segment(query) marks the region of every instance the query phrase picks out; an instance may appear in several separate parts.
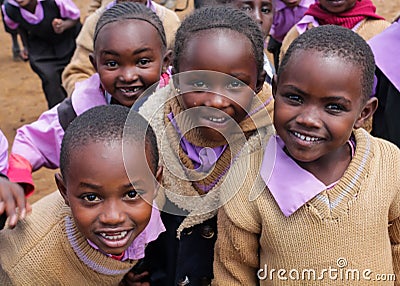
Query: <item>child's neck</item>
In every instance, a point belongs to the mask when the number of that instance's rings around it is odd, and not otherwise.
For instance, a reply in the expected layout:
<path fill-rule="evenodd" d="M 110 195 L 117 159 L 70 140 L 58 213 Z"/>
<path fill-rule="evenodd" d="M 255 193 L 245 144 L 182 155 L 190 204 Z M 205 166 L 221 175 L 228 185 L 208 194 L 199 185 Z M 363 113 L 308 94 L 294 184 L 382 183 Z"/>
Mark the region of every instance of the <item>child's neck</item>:
<path fill-rule="evenodd" d="M 36 9 L 37 4 L 37 0 L 33 0 L 29 2 L 26 6 L 22 7 L 23 9 L 27 10 L 31 13 L 34 14 Z"/>
<path fill-rule="evenodd" d="M 348 167 L 352 158 L 350 145 L 348 144 L 343 145 L 343 146 L 327 155 L 312 162 L 302 162 L 296 161 L 302 168 L 308 171 L 327 186 L 333 183 L 338 181 L 343 175 Z"/>

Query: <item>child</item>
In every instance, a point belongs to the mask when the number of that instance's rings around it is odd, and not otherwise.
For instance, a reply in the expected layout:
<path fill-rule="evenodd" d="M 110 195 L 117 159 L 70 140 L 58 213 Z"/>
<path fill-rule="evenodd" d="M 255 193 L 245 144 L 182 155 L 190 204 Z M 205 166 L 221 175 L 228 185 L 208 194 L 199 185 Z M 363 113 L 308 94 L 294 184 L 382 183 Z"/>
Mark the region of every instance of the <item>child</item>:
<path fill-rule="evenodd" d="M 103 12 L 117 3 L 126 1 L 118 0 L 116 1 L 103 1 L 108 3 L 87 18 L 77 39 L 77 47 L 74 55 L 62 74 L 62 81 L 68 95 L 72 94 L 76 83 L 86 79 L 93 75 L 96 71 L 90 61 L 89 56 L 93 51 L 93 37 L 97 21 Z M 136 2 L 145 5 L 158 15 L 163 24 L 166 36 L 167 46 L 172 46 L 175 33 L 180 24 L 180 21 L 176 13 L 150 0 L 146 1 L 147 0 L 129 0 L 129 2 Z"/>
<path fill-rule="evenodd" d="M 77 6 L 70 0 L 27 0 L 21 1 L 7 0 L 2 7 L 4 14 L 4 20 L 10 29 L 19 29 L 23 40 L 25 36 L 28 47 L 29 59 L 32 70 L 39 76 L 42 82 L 42 87 L 45 94 L 49 109 L 56 105 L 66 97 L 66 93 L 61 84 L 61 73 L 70 60 L 75 49 L 75 39 L 79 32 L 81 26 L 80 21 L 80 12 Z"/>
<path fill-rule="evenodd" d="M 10 29 L 7 25 L 4 20 L 4 14 L 2 8 L 1 11 L 2 21 L 4 26 L 5 32 L 6 32 L 11 35 L 12 43 L 12 48 L 13 60 L 16 61 L 22 60 L 25 61 L 28 61 L 27 50 L 25 46 L 23 42 L 24 47 L 22 51 L 20 48 L 20 45 L 18 41 L 18 34 L 19 34 L 17 29 Z M 3 5 L 4 1 L 5 0 L 0 0 L 0 6 Z"/>
<path fill-rule="evenodd" d="M 95 107 L 77 117 L 70 125 L 63 139 L 60 161 L 60 174 L 55 175 L 59 191 L 45 197 L 33 205 L 33 212 L 13 230 L 1 230 L 0 235 L 0 285 L 116 285 L 144 254 L 145 245 L 155 239 L 164 230 L 159 213 L 152 205 L 153 199 L 156 195 L 162 170 L 158 165 L 158 152 L 155 134 L 147 122 L 138 113 L 130 114 L 131 121 L 124 127 L 130 111 L 127 107 L 114 105 Z"/>
<path fill-rule="evenodd" d="M 319 26 L 320 25 L 330 24 L 337 25 L 351 29 L 361 36 L 365 40 L 367 41 L 374 36 L 380 33 L 390 25 L 390 22 L 384 20 L 384 18 L 376 14 L 375 13 L 376 9 L 371 0 L 346 0 L 340 1 L 320 0 L 313 4 L 312 4 L 306 12 L 304 17 L 293 27 L 289 31 L 283 41 L 281 51 L 281 57 L 286 51 L 291 42 L 299 35 L 303 33 L 310 28 Z"/>
<path fill-rule="evenodd" d="M 394 143 L 400 147 L 400 97 L 400 77 L 399 73 L 400 59 L 397 55 L 400 44 L 400 24 L 398 19 L 387 29 L 380 34 L 370 40 L 369 43 L 375 55 L 377 70 L 376 69 L 377 83 L 376 96 L 379 101 L 377 112 L 374 115 L 373 129 L 371 133 L 375 136 L 383 138 Z"/>
<path fill-rule="evenodd" d="M 218 216 L 219 230 L 214 259 L 215 285 L 272 285 L 285 283 L 289 285 L 322 283 L 326 285 L 354 285 L 358 271 L 360 280 L 374 280 L 376 274 L 400 276 L 400 176 L 400 151 L 392 143 L 373 137 L 360 127 L 376 109 L 378 99 L 369 97 L 372 90 L 375 64 L 373 54 L 367 43 L 353 31 L 336 25 L 325 25 L 310 30 L 298 37 L 289 48 L 283 59 L 273 86 L 275 100 L 274 123 L 278 137 L 272 136 L 263 154 L 254 152 L 249 160 L 257 169 L 252 172 L 234 198 L 227 201 L 226 196 L 231 190 L 229 183 L 221 191 L 221 198 L 225 203 Z M 236 166 L 231 167 L 232 171 L 242 169 L 239 161 Z"/>
<path fill-rule="evenodd" d="M 80 83 L 71 97 L 52 109 L 43 113 L 37 121 L 19 128 L 15 137 L 9 161 L 8 175 L 11 181 L 25 184 L 26 196 L 34 190 L 32 172 L 43 166 L 54 169 L 58 168 L 60 147 L 64 131 L 75 116 L 97 105 L 118 104 L 131 107 L 137 98 L 146 90 L 159 81 L 162 68 L 166 68 L 168 64 L 168 55 L 164 30 L 161 22 L 155 13 L 143 5 L 136 3 L 125 2 L 114 6 L 104 13 L 97 24 L 94 39 L 94 52 L 90 57 L 92 63 L 97 72 L 90 78 Z"/>
<path fill-rule="evenodd" d="M 242 10 L 250 16 L 259 25 L 264 37 L 264 41 L 266 40 L 270 32 L 271 27 L 273 22 L 275 7 L 274 1 L 270 0 L 217 0 L 217 3 L 224 4 L 230 4 L 237 8 Z M 267 73 L 266 80 L 267 84 L 271 84 L 272 77 L 275 72 L 273 65 L 270 62 L 268 58 L 266 53 L 264 53 L 264 69 Z"/>
<path fill-rule="evenodd" d="M 159 137 L 160 155 L 161 165 L 165 167 L 162 184 L 164 192 L 157 196 L 158 205 L 163 208 L 162 218 L 167 230 L 158 240 L 148 246 L 145 259 L 149 268 L 151 285 L 208 285 L 213 277 L 212 269 L 214 244 L 216 237 L 216 215 L 219 204 L 219 187 L 231 178 L 229 170 L 232 161 L 260 147 L 265 133 L 272 133 L 272 126 L 267 111 L 271 112 L 272 98 L 269 88 L 263 89 L 265 77 L 263 66 L 263 35 L 257 24 L 244 12 L 228 6 L 199 8 L 185 19 L 176 33 L 173 62 L 173 78 L 168 86 L 153 93 L 138 111 L 147 118 Z"/>
<path fill-rule="evenodd" d="M 285 36 L 288 32 L 304 15 L 304 14 L 308 9 L 310 5 L 315 3 L 315 0 L 276 0 L 275 7 L 275 11 L 274 18 L 270 33 L 270 37 L 268 41 L 268 51 L 272 53 L 274 58 L 274 67 L 277 68 L 279 64 L 279 56 L 282 43 Z"/>

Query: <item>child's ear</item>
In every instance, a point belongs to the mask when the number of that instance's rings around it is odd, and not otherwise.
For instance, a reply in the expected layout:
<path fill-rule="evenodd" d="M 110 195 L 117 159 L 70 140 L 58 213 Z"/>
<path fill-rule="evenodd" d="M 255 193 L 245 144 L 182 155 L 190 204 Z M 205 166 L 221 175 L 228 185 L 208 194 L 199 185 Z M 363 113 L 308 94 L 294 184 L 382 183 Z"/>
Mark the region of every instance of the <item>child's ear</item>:
<path fill-rule="evenodd" d="M 157 185 L 155 189 L 154 195 L 154 199 L 157 196 L 158 190 L 162 182 L 163 171 L 163 167 L 161 166 L 159 166 L 156 172 L 156 180 L 158 184 Z"/>
<path fill-rule="evenodd" d="M 265 70 L 263 70 L 258 76 L 256 86 L 255 93 L 257 94 L 262 90 L 265 80 L 267 74 Z"/>
<path fill-rule="evenodd" d="M 170 65 L 171 67 L 172 61 L 172 50 L 167 50 L 163 57 L 162 70 L 163 73 L 167 71 L 169 67 Z"/>
<path fill-rule="evenodd" d="M 359 117 L 355 123 L 354 126 L 355 129 L 362 127 L 367 120 L 373 115 L 376 110 L 378 106 L 378 100 L 376 97 L 372 97 L 366 102 L 361 112 Z"/>
<path fill-rule="evenodd" d="M 67 192 L 66 186 L 62 176 L 60 173 L 56 173 L 55 176 L 55 178 L 56 184 L 60 193 L 64 199 L 65 203 L 69 206 L 69 202 Z"/>
<path fill-rule="evenodd" d="M 92 65 L 96 71 L 97 73 L 97 66 L 95 58 L 94 53 L 90 53 L 89 55 L 89 59 Z"/>
<path fill-rule="evenodd" d="M 275 75 L 277 74 L 273 75 L 272 82 L 271 81 L 272 88 L 272 92 L 274 99 L 275 99 L 277 88 L 277 84 L 278 78 L 277 80 L 277 75 Z"/>

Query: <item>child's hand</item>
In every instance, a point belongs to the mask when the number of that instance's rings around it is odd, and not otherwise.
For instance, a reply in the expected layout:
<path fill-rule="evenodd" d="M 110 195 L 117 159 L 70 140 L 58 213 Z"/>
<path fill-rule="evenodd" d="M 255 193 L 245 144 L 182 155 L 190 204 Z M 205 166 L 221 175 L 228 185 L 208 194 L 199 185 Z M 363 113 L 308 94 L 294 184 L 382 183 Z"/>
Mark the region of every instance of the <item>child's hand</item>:
<path fill-rule="evenodd" d="M 150 274 L 147 272 L 146 271 L 139 274 L 134 273 L 132 270 L 126 274 L 123 279 L 120 283 L 119 285 L 122 286 L 150 286 L 150 283 L 148 282 L 141 282 Z"/>
<path fill-rule="evenodd" d="M 8 224 L 10 228 L 14 228 L 16 225 L 19 219 L 21 220 L 25 218 L 27 213 L 31 212 L 31 206 L 26 200 L 23 188 L 19 184 L 8 181 L 5 177 L 0 177 L 0 215 L 5 212 L 9 219 Z"/>
<path fill-rule="evenodd" d="M 55 33 L 60 34 L 64 32 L 66 28 L 66 27 L 63 20 L 58 18 L 54 18 L 56 19 L 53 19 L 52 23 L 53 29 Z"/>

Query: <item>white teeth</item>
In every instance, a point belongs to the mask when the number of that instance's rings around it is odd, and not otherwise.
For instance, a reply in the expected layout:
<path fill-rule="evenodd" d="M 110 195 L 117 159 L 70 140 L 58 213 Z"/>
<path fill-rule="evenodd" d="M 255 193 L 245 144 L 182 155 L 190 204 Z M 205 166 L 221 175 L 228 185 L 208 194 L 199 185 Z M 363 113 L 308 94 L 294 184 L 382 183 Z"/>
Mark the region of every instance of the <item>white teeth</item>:
<path fill-rule="evenodd" d="M 109 240 L 118 240 L 122 239 L 126 236 L 128 232 L 126 231 L 121 231 L 123 232 L 119 232 L 121 233 L 117 235 L 109 235 L 106 233 L 100 233 L 101 236 Z"/>
<path fill-rule="evenodd" d="M 316 137 L 311 137 L 303 135 L 297 132 L 293 132 L 294 135 L 302 140 L 304 140 L 308 142 L 313 142 L 318 141 L 321 139 Z"/>
<path fill-rule="evenodd" d="M 213 122 L 220 123 L 224 122 L 225 120 L 225 118 L 221 118 L 209 117 L 208 120 Z"/>
<path fill-rule="evenodd" d="M 141 87 L 135 87 L 131 88 L 120 88 L 121 91 L 125 93 L 134 92 L 138 91 L 140 88 Z"/>

